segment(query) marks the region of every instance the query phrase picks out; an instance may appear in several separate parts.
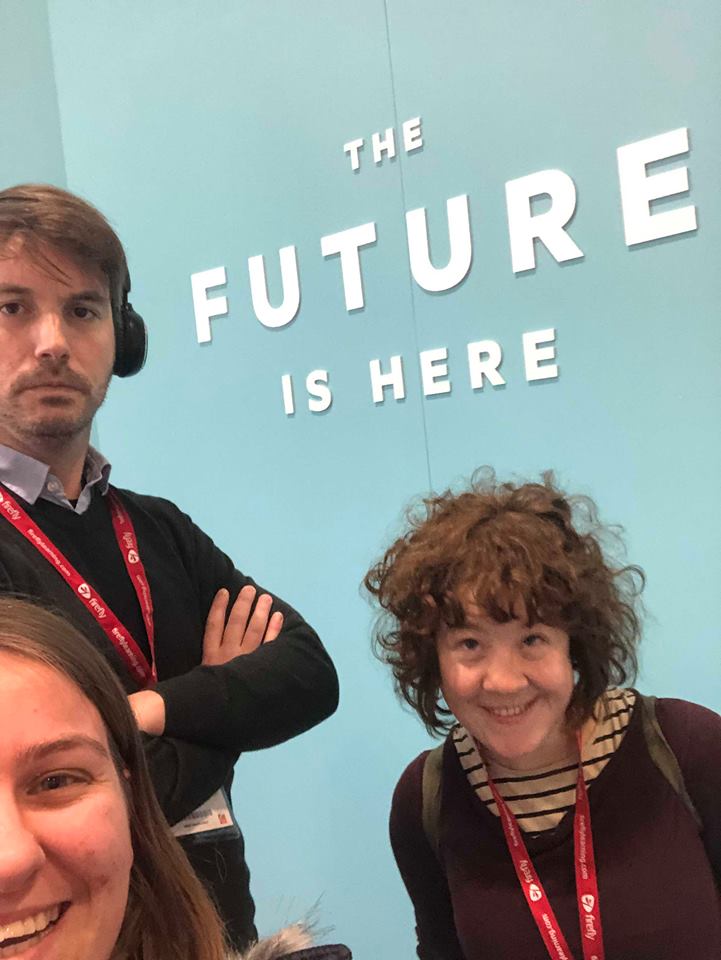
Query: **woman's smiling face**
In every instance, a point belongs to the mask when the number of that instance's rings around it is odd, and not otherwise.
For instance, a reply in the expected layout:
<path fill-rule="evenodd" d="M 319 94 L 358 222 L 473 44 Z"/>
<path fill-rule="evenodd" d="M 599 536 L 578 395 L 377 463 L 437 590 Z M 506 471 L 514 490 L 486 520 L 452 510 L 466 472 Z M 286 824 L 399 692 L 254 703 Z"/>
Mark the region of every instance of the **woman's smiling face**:
<path fill-rule="evenodd" d="M 519 770 L 539 768 L 566 758 L 573 752 L 574 735 L 567 725 L 566 713 L 574 688 L 574 676 L 569 654 L 569 636 L 561 629 L 542 624 L 528 625 L 522 618 L 500 623 L 490 618 L 475 604 L 467 601 L 464 605 L 466 624 L 461 627 L 442 626 L 436 639 L 442 691 L 448 707 L 459 721 L 480 743 L 485 757 L 504 766 Z"/>
<path fill-rule="evenodd" d="M 0 904 L 0 960 L 17 956 L 21 960 L 110 960 L 125 913 L 133 855 L 126 802 L 121 782 L 109 749 L 105 727 L 97 710 L 71 681 L 49 666 L 13 654 L 0 652 Z"/>

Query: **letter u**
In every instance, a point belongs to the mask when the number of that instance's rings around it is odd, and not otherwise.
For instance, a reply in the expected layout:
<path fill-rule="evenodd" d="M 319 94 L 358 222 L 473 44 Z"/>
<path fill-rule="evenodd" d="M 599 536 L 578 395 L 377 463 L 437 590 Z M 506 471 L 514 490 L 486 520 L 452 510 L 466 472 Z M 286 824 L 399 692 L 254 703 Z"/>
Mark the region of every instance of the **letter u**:
<path fill-rule="evenodd" d="M 439 292 L 451 289 L 459 284 L 469 272 L 472 259 L 472 245 L 468 199 L 468 195 L 461 195 L 448 199 L 447 207 L 450 247 L 450 259 L 444 268 L 436 268 L 431 263 L 427 228 L 426 209 L 422 207 L 406 213 L 408 247 L 411 270 L 415 280 L 421 288 L 431 292 Z"/>
<path fill-rule="evenodd" d="M 275 308 L 269 302 L 264 261 L 263 255 L 254 256 L 248 259 L 248 265 L 253 309 L 258 320 L 267 328 L 280 328 L 290 323 L 298 313 L 300 302 L 300 292 L 296 250 L 295 246 L 291 245 L 280 249 L 279 254 L 283 294 L 282 304 Z"/>

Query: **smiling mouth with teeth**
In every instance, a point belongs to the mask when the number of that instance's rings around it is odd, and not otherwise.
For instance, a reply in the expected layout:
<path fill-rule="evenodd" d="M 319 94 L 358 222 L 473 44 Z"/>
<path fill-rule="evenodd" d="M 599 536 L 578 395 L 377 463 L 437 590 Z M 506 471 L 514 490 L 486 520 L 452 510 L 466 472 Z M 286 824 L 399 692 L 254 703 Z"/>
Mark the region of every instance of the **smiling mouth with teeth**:
<path fill-rule="evenodd" d="M 47 935 L 57 923 L 68 908 L 69 903 L 62 903 L 24 919 L 0 927 L 0 960 L 6 960 L 20 954 L 28 945 L 37 943 Z"/>
<path fill-rule="evenodd" d="M 514 719 L 523 715 L 535 704 L 537 697 L 524 705 L 500 707 L 492 707 L 486 706 L 482 708 L 494 718 L 499 720 Z"/>

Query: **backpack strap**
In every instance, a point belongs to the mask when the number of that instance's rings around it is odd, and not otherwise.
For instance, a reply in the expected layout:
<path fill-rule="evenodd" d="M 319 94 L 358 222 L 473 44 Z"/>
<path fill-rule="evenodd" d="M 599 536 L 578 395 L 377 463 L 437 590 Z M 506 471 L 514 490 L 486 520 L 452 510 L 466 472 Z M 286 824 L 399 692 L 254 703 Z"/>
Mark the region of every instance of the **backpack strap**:
<path fill-rule="evenodd" d="M 444 742 L 427 753 L 424 763 L 422 777 L 422 821 L 424 833 L 436 857 L 440 861 L 439 827 L 440 819 L 442 772 Z"/>
<path fill-rule="evenodd" d="M 637 700 L 641 708 L 643 729 L 647 747 L 652 760 L 655 765 L 680 798 L 698 826 L 699 830 L 703 830 L 703 823 L 686 789 L 683 774 L 677 759 L 660 726 L 656 713 L 656 697 L 638 694 Z"/>

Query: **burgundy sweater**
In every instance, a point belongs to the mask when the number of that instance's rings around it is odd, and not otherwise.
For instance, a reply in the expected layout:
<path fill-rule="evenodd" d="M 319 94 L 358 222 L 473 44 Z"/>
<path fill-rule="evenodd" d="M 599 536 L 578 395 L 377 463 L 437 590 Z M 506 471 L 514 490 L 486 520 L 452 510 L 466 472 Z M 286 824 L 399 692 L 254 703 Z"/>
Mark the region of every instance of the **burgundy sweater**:
<path fill-rule="evenodd" d="M 701 834 L 688 810 L 651 760 L 645 744 L 640 712 L 636 710 L 619 749 L 589 790 L 606 960 L 720 960 L 721 951 L 721 717 L 706 708 L 679 700 L 663 699 L 657 702 L 657 718 L 680 764 L 689 793 L 705 826 Z M 422 827 L 422 771 L 426 752 L 417 757 L 404 772 L 394 792 L 390 823 L 391 841 L 397 863 L 416 912 L 419 958 L 432 960 L 548 960 L 548 954 L 521 892 L 498 818 L 480 802 L 469 785 L 449 737 L 444 749 L 439 837 L 443 869 L 430 848 Z M 573 861 L 573 811 L 569 812 L 555 829 L 523 837 L 575 959 L 582 958 Z"/>

